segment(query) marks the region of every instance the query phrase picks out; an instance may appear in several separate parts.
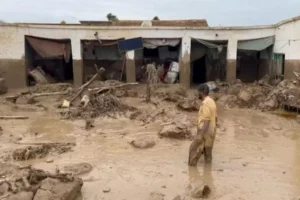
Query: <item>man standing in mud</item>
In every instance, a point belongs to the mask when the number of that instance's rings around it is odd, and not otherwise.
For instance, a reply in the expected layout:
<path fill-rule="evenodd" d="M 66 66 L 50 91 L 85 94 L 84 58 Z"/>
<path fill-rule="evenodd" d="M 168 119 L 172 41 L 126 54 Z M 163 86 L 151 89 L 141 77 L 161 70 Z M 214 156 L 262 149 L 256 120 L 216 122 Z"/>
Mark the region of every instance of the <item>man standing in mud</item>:
<path fill-rule="evenodd" d="M 215 101 L 209 97 L 209 87 L 205 84 L 201 84 L 198 89 L 199 94 L 199 98 L 202 102 L 199 112 L 197 127 L 197 133 L 190 147 L 189 152 L 189 166 L 196 166 L 198 161 L 200 158 L 202 153 L 204 154 L 205 162 L 210 164 L 212 160 L 212 150 L 214 142 L 216 132 L 217 116 L 217 111 Z"/>

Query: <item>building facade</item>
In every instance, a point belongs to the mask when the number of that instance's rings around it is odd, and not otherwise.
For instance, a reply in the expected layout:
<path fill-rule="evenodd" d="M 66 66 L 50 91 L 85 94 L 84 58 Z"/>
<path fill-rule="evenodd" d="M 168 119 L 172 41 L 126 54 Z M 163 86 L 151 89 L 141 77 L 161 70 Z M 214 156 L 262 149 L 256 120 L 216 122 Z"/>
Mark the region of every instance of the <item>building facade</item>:
<path fill-rule="evenodd" d="M 71 53 L 72 78 L 75 85 L 81 85 L 84 81 L 85 65 L 91 65 L 92 61 L 104 56 L 102 64 L 111 63 L 108 58 L 115 58 L 114 62 L 124 66 L 124 78 L 128 82 L 134 82 L 138 80 L 137 72 L 142 64 L 142 55 L 154 55 L 153 51 L 144 51 L 140 50 L 127 52 L 125 64 L 121 56 L 110 56 L 104 53 L 97 54 L 95 41 L 99 39 L 103 42 L 101 49 L 107 48 L 120 38 L 125 39 L 140 37 L 149 41 L 162 40 L 167 46 L 172 43 L 167 41 L 180 41 L 172 46 L 177 48 L 178 52 L 169 56 L 177 55 L 180 66 L 180 83 L 187 87 L 194 83 L 221 77 L 210 72 L 214 67 L 216 62 L 219 67 L 224 65 L 224 72 L 225 80 L 230 82 L 238 78 L 244 79 L 246 82 L 256 80 L 265 75 L 282 76 L 287 79 L 294 78 L 294 71 L 300 72 L 300 16 L 269 26 L 237 27 L 209 27 L 192 24 L 187 25 L 183 24 L 166 24 L 155 26 L 155 23 L 144 26 L 138 26 L 134 24 L 120 25 L 102 25 L 89 23 L 75 24 L 0 24 L 0 70 L 10 88 L 26 87 L 28 83 L 27 72 L 35 57 L 30 57 L 31 47 L 28 47 L 27 37 L 34 37 L 60 41 L 69 42 Z M 203 71 L 207 75 L 202 79 L 199 75 L 201 71 L 196 66 L 206 65 L 214 66 Z M 89 46 L 93 46 L 91 53 L 95 58 L 89 56 Z M 217 54 L 209 53 L 214 48 L 219 50 Z M 170 51 L 177 51 L 170 47 Z M 111 51 L 116 51 L 112 46 Z M 89 73 L 93 73 L 92 67 Z M 207 55 L 205 59 L 202 55 Z M 220 51 L 219 47 L 223 47 Z M 118 55 L 117 51 L 114 55 Z"/>

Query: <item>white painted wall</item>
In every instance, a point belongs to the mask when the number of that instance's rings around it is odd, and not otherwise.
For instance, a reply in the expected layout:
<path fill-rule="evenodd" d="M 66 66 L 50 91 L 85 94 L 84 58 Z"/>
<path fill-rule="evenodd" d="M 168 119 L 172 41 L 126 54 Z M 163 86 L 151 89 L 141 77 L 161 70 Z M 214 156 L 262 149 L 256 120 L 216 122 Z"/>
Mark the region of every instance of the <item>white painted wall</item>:
<path fill-rule="evenodd" d="M 300 59 L 300 20 L 296 20 L 298 21 L 293 21 L 289 23 L 284 24 L 279 27 L 277 27 L 275 31 L 276 35 L 274 48 L 274 52 L 277 53 L 281 53 L 285 54 L 285 59 L 289 60 L 296 59 Z"/>
<path fill-rule="evenodd" d="M 274 47 L 274 51 L 277 53 L 283 53 L 286 55 L 286 59 L 300 59 L 300 20 L 296 20 L 285 23 L 278 26 L 258 27 L 248 27 L 230 28 L 223 27 L 217 28 L 190 28 L 192 29 L 165 27 L 107 27 L 75 25 L 61 25 L 11 24 L 0 25 L 0 59 L 21 59 L 24 54 L 24 41 L 25 35 L 29 35 L 48 38 L 65 39 L 71 39 L 73 59 L 81 59 L 80 40 L 85 39 L 95 39 L 93 34 L 97 31 L 100 39 L 111 39 L 139 37 L 150 38 L 183 38 L 182 43 L 182 51 L 190 53 L 190 46 L 191 37 L 208 40 L 228 40 L 228 48 L 227 59 L 236 59 L 237 40 L 242 40 L 253 39 L 275 35 L 276 35 L 276 39 Z"/>

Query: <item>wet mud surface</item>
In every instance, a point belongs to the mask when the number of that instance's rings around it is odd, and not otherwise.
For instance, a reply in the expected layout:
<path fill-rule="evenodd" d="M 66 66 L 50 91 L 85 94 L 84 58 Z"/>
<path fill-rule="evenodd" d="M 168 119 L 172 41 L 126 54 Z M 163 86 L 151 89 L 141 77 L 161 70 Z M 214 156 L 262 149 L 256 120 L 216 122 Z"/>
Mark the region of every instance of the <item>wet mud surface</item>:
<path fill-rule="evenodd" d="M 196 168 L 189 168 L 187 164 L 189 144 L 192 142 L 188 139 L 177 139 L 165 137 L 160 137 L 159 133 L 164 127 L 176 122 L 183 124 L 191 130 L 191 134 L 195 134 L 195 128 L 197 117 L 197 111 L 189 112 L 178 109 L 175 102 L 157 100 L 158 105 L 144 103 L 143 98 L 135 97 L 125 97 L 119 98 L 122 102 L 139 110 L 147 116 L 151 116 L 160 110 L 164 109 L 164 114 L 156 116 L 151 122 L 130 118 L 131 113 L 126 113 L 113 118 L 104 116 L 94 119 L 92 129 L 85 130 L 85 120 L 81 119 L 71 120 L 62 120 L 59 112 L 54 105 L 58 102 L 56 98 L 41 97 L 37 99 L 47 110 L 29 110 L 17 109 L 9 104 L 0 104 L 0 112 L 9 115 L 25 115 L 30 117 L 26 120 L 1 120 L 0 125 L 2 129 L 0 139 L 0 160 L 4 162 L 25 166 L 30 164 L 35 167 L 49 171 L 62 170 L 71 171 L 83 179 L 82 194 L 80 199 L 89 200 L 143 200 L 166 199 L 164 200 L 183 199 L 188 200 L 193 199 L 193 191 L 206 185 L 212 190 L 206 199 L 233 200 L 263 199 L 268 200 L 287 200 L 300 199 L 300 124 L 294 118 L 285 118 L 281 116 L 252 110 L 233 108 L 225 108 L 218 104 L 219 118 L 221 126 L 218 130 L 213 151 L 213 161 L 211 165 L 205 165 L 202 157 Z M 75 143 L 71 150 L 60 154 L 48 154 L 44 156 L 22 161 L 6 160 L 7 154 L 11 154 L 15 149 L 24 148 L 24 143 Z M 137 148 L 132 145 L 132 141 L 144 140 L 142 138 L 150 138 L 156 143 L 148 148 Z"/>

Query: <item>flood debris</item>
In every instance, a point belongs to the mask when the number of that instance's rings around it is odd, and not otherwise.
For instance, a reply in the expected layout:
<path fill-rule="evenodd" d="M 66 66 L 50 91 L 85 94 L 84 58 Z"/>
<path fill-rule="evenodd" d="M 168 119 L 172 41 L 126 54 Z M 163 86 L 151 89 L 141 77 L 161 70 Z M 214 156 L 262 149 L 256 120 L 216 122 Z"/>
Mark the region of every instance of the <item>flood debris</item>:
<path fill-rule="evenodd" d="M 113 117 L 117 114 L 123 114 L 127 111 L 132 111 L 136 109 L 132 107 L 122 103 L 121 100 L 112 94 L 103 94 L 99 95 L 95 94 L 91 94 L 89 103 L 84 107 L 82 106 L 72 107 L 66 111 L 61 111 L 60 113 L 64 119 L 88 119 L 95 118 L 101 116 L 106 116 Z"/>
<path fill-rule="evenodd" d="M 94 126 L 94 120 L 92 119 L 86 119 L 85 122 L 85 130 L 89 130 L 93 128 Z"/>
<path fill-rule="evenodd" d="M 61 154 L 66 152 L 71 151 L 72 147 L 75 144 L 69 143 L 46 143 L 44 144 L 40 144 L 27 146 L 25 147 L 19 148 L 13 151 L 12 156 L 13 159 L 18 161 L 22 161 L 26 160 L 43 158 L 47 156 L 48 154 L 53 153 L 53 154 L 56 153 Z"/>
<path fill-rule="evenodd" d="M 153 148 L 151 147 L 155 146 L 156 142 L 155 142 L 154 138 L 150 137 L 143 137 L 145 138 L 140 138 L 132 140 L 130 143 L 133 147 L 141 149 Z"/>
<path fill-rule="evenodd" d="M 191 112 L 200 110 L 199 109 L 199 103 L 195 100 L 186 99 L 179 101 L 177 104 L 177 108 L 181 110 Z"/>
<path fill-rule="evenodd" d="M 249 84 L 242 83 L 239 79 L 232 84 L 227 87 L 221 88 L 221 94 L 222 94 L 218 100 L 219 103 L 224 104 L 230 107 L 249 108 L 256 109 L 264 111 L 270 111 L 287 106 L 288 107 L 298 109 L 300 104 L 300 81 L 298 80 L 294 81 L 290 80 L 284 80 L 280 82 L 274 86 L 270 85 L 264 81 L 260 81 Z"/>
<path fill-rule="evenodd" d="M 39 169 L 35 169 L 30 166 L 21 168 L 17 166 L 5 163 L 0 163 L 0 174 L 2 175 L 0 181 L 0 199 L 19 200 L 41 200 L 39 199 L 48 200 L 56 199 L 65 200 L 74 200 L 80 192 L 82 187 L 83 183 L 82 179 L 75 177 L 70 174 L 54 173 L 50 173 Z"/>
<path fill-rule="evenodd" d="M 77 176 L 80 175 L 86 174 L 92 171 L 93 169 L 92 165 L 88 163 L 72 163 L 74 164 L 69 164 L 64 166 L 63 169 L 64 173 L 69 173 Z"/>
<path fill-rule="evenodd" d="M 151 191 L 149 200 L 164 200 L 165 194 L 158 192 L 152 192 Z"/>
<path fill-rule="evenodd" d="M 4 78 L 0 78 L 0 95 L 7 93 L 8 89 L 6 82 Z"/>
<path fill-rule="evenodd" d="M 29 117 L 27 116 L 0 116 L 0 119 L 6 120 L 15 119 L 29 119 Z"/>
<path fill-rule="evenodd" d="M 173 124 L 166 125 L 163 127 L 159 133 L 159 136 L 162 137 L 178 139 L 192 139 L 192 136 L 191 131 L 185 124 L 177 123 L 171 123 Z"/>

